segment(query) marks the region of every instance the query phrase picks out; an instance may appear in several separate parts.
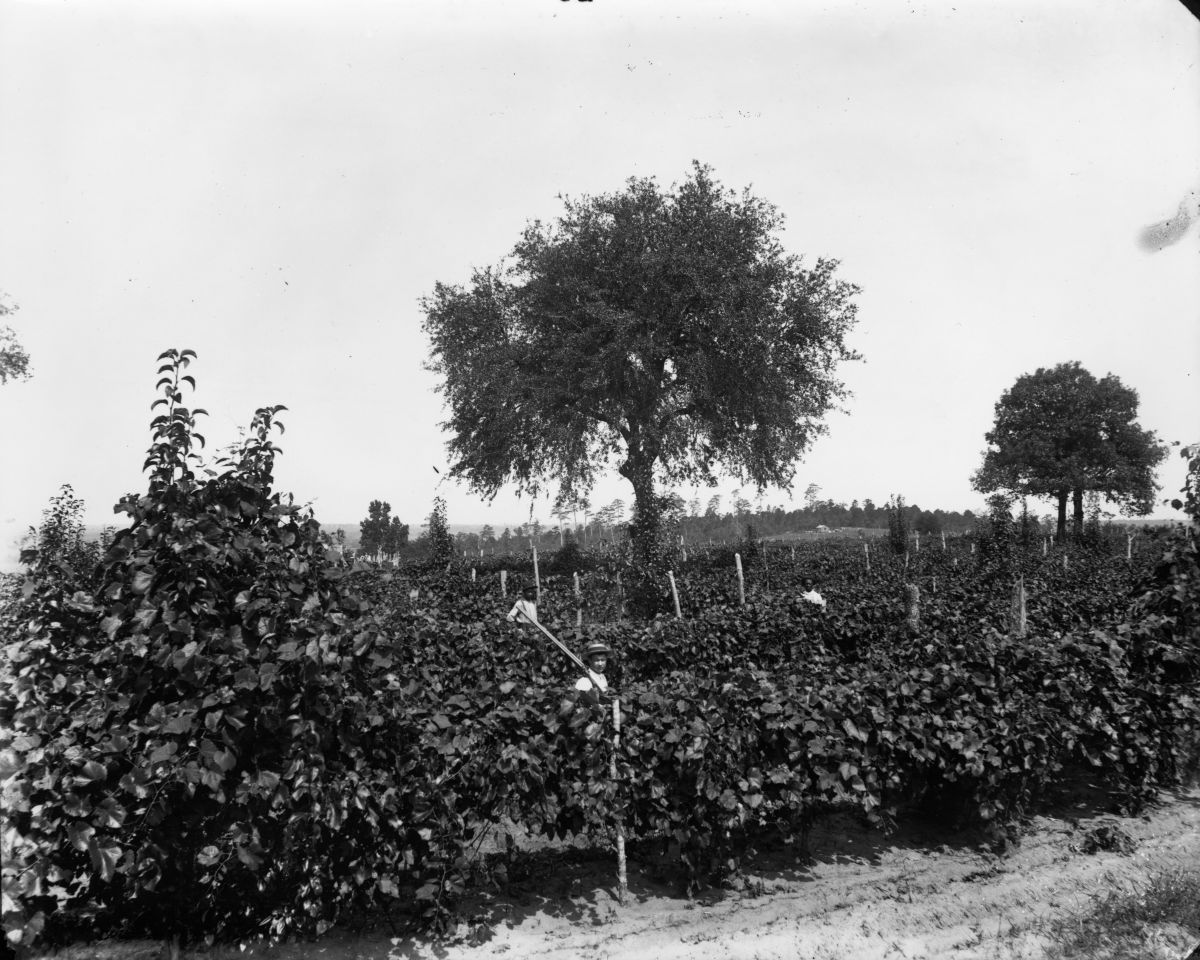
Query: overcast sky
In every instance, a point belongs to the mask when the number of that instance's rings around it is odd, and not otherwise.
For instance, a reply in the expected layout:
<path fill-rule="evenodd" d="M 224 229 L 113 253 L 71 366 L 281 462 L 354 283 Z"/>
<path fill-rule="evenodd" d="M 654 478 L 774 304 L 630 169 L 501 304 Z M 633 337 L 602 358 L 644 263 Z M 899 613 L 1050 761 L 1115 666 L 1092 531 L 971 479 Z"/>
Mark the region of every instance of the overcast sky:
<path fill-rule="evenodd" d="M 8 319 L 33 357 L 33 379 L 0 387 L 0 517 L 5 547 L 38 516 L 61 483 L 71 483 L 99 524 L 124 492 L 140 490 L 158 353 L 170 347 L 196 349 L 197 404 L 208 409 L 210 448 L 229 444 L 259 405 L 287 405 L 278 481 L 326 522 L 356 522 L 377 497 L 417 531 L 437 489 L 447 499 L 451 523 L 515 524 L 529 519 L 531 503 L 503 493 L 490 506 L 446 482 L 442 403 L 426 361 L 418 298 L 508 254 L 527 219 L 555 217 L 563 195 L 619 190 L 631 174 L 679 182 L 698 158 L 729 188 L 751 187 L 786 213 L 789 251 L 841 260 L 841 276 L 863 287 L 852 345 L 866 360 L 842 368 L 853 395 L 798 468 L 795 492 L 767 491 L 767 503 L 800 502 L 809 482 L 837 501 L 902 495 L 925 508 L 980 508 L 970 484 L 1000 392 L 1034 368 L 1076 359 L 1098 376 L 1112 371 L 1141 394 L 1141 423 L 1167 441 L 1200 441 L 1200 228 L 1187 217 L 1200 215 L 1200 27 L 1175 0 L 1123 0 L 715 4 L 690 0 L 440 0 L 436 2 L 5 2 L 0 11 L 0 287 L 21 309 Z M 617 475 L 599 485 L 594 502 L 633 498 Z M 1159 475 L 1167 497 L 1182 484 L 1182 463 L 1175 454 Z M 1174 217 L 1160 248 L 1139 240 L 1148 226 Z"/>

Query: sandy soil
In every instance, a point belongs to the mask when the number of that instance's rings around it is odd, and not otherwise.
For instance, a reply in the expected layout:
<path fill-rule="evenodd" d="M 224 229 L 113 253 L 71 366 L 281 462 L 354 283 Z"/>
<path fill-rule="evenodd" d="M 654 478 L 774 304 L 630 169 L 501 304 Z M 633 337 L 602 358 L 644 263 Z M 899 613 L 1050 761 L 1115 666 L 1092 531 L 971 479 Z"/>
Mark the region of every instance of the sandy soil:
<path fill-rule="evenodd" d="M 999 856 L 980 848 L 975 837 L 948 834 L 932 823 L 885 837 L 849 817 L 833 816 L 815 826 L 807 859 L 782 844 L 746 865 L 744 888 L 690 900 L 656 879 L 652 862 L 630 862 L 628 903 L 622 906 L 615 899 L 615 869 L 611 857 L 540 857 L 541 873 L 468 905 L 459 936 L 443 943 L 394 936 L 334 934 L 317 943 L 248 952 L 257 957 L 286 960 L 488 960 L 492 958 L 706 960 L 737 958 L 769 960 L 874 960 L 878 958 L 952 958 L 956 960 L 1037 958 L 1048 955 L 1047 920 L 1084 914 L 1095 897 L 1117 889 L 1130 889 L 1155 868 L 1200 867 L 1200 790 L 1171 795 L 1142 817 L 1119 817 L 1083 800 L 1035 819 L 1016 846 Z M 1145 942 L 1118 956 L 1182 958 L 1196 940 L 1177 927 L 1146 931 Z M 1137 842 L 1133 853 L 1085 853 L 1078 849 L 1090 829 L 1113 822 Z"/>

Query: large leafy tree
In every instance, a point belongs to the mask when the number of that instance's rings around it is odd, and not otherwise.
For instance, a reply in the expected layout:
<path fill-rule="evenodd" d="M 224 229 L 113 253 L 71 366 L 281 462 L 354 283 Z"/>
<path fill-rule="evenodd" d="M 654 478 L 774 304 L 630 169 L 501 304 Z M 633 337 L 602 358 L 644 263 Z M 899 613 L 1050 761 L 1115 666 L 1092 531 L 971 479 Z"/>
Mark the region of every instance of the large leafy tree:
<path fill-rule="evenodd" d="M 1155 493 L 1154 469 L 1167 454 L 1154 432 L 1137 425 L 1138 395 L 1111 373 L 1099 380 L 1077 362 L 1068 362 L 1020 376 L 995 405 L 995 423 L 985 436 L 989 446 L 979 469 L 973 477 L 973 487 L 984 493 L 997 491 L 1055 499 L 1058 506 L 1058 536 L 1065 535 L 1068 497 L 1073 503 L 1073 531 L 1078 536 L 1083 526 L 1083 502 L 1086 491 L 1100 492 L 1110 502 L 1118 503 L 1127 515 L 1146 515 L 1153 509 Z"/>
<path fill-rule="evenodd" d="M 778 241 L 784 217 L 773 205 L 749 193 L 724 189 L 708 167 L 697 164 L 683 183 L 664 190 L 653 179 L 631 178 L 621 192 L 564 200 L 564 211 L 554 224 L 529 223 L 506 263 L 476 271 L 467 287 L 438 284 L 422 304 L 432 348 L 430 368 L 440 375 L 450 411 L 452 473 L 488 497 L 510 481 L 531 495 L 553 482 L 563 500 L 587 493 L 600 471 L 613 463 L 634 488 L 634 553 L 648 570 L 659 556 L 661 501 L 656 490 L 667 484 L 714 483 L 718 469 L 761 487 L 790 485 L 796 460 L 824 429 L 822 419 L 845 393 L 835 374 L 838 361 L 857 358 L 844 341 L 854 321 L 857 286 L 836 278 L 837 260 L 819 259 L 808 267 Z"/>

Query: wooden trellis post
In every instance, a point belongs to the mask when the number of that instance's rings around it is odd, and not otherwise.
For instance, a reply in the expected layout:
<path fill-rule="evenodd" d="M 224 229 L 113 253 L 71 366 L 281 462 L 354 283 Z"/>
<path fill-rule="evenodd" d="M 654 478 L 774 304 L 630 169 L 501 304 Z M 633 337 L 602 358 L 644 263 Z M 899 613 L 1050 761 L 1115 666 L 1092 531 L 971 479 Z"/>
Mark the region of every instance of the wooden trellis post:
<path fill-rule="evenodd" d="M 1014 584 L 1009 616 L 1009 632 L 1012 637 L 1026 637 L 1027 620 L 1026 615 L 1026 599 L 1023 576 L 1017 579 Z"/>
<path fill-rule="evenodd" d="M 582 623 L 581 585 L 578 572 L 573 572 L 573 579 L 574 593 L 576 601 L 576 626 L 581 627 Z"/>
<path fill-rule="evenodd" d="M 946 537 L 944 530 L 941 533 L 941 541 L 942 551 L 946 552 L 947 548 Z"/>
<path fill-rule="evenodd" d="M 740 553 L 735 553 L 735 560 L 738 583 L 740 604 L 744 606 L 745 602 L 744 580 L 742 564 Z"/>
<path fill-rule="evenodd" d="M 676 619 L 682 619 L 680 604 L 676 583 L 673 572 L 668 569 L 667 574 L 670 585 Z"/>
<path fill-rule="evenodd" d="M 477 578 L 476 569 L 475 567 L 471 567 L 471 583 L 475 583 Z"/>
<path fill-rule="evenodd" d="M 920 548 L 920 534 L 917 530 L 914 535 L 915 541 L 915 552 L 919 552 Z"/>
<path fill-rule="evenodd" d="M 917 585 L 909 583 L 905 585 L 907 612 L 906 625 L 913 634 L 919 632 L 920 626 L 920 591 Z"/>
<path fill-rule="evenodd" d="M 500 581 L 502 597 L 507 597 L 507 570 L 503 569 L 500 572 Z"/>
<path fill-rule="evenodd" d="M 865 558 L 866 571 L 869 575 L 871 566 L 869 545 L 864 542 L 863 546 Z"/>
<path fill-rule="evenodd" d="M 534 571 L 536 592 L 536 603 L 541 604 L 541 588 L 537 549 L 534 545 L 532 549 L 533 567 Z"/>

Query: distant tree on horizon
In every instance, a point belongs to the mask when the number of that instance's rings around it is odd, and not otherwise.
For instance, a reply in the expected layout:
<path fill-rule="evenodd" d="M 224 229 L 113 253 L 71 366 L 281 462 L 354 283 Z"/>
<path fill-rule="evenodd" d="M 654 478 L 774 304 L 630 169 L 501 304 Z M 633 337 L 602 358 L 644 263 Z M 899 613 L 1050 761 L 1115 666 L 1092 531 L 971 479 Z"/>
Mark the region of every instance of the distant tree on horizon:
<path fill-rule="evenodd" d="M 366 554 L 377 560 L 384 546 L 390 524 L 391 505 L 385 501 L 374 500 L 369 503 L 367 518 L 360 522 L 360 533 L 359 550 L 361 554 Z"/>
<path fill-rule="evenodd" d="M 1145 516 L 1153 510 L 1157 488 L 1153 472 L 1168 452 L 1153 433 L 1137 424 L 1138 394 L 1111 373 L 1098 380 L 1076 360 L 1020 376 L 995 404 L 995 422 L 985 436 L 989 445 L 980 468 L 972 477 L 973 488 L 984 493 L 1004 492 L 1013 497 L 1034 496 L 1057 501 L 1057 536 L 1065 536 L 1068 497 L 1073 503 L 1073 535 L 1083 533 L 1085 494 L 1092 490 L 1119 505 L 1126 516 Z"/>
<path fill-rule="evenodd" d="M 398 517 L 392 517 L 384 535 L 381 547 L 383 554 L 389 559 L 394 559 L 407 545 L 409 537 L 409 526 L 401 522 Z"/>

